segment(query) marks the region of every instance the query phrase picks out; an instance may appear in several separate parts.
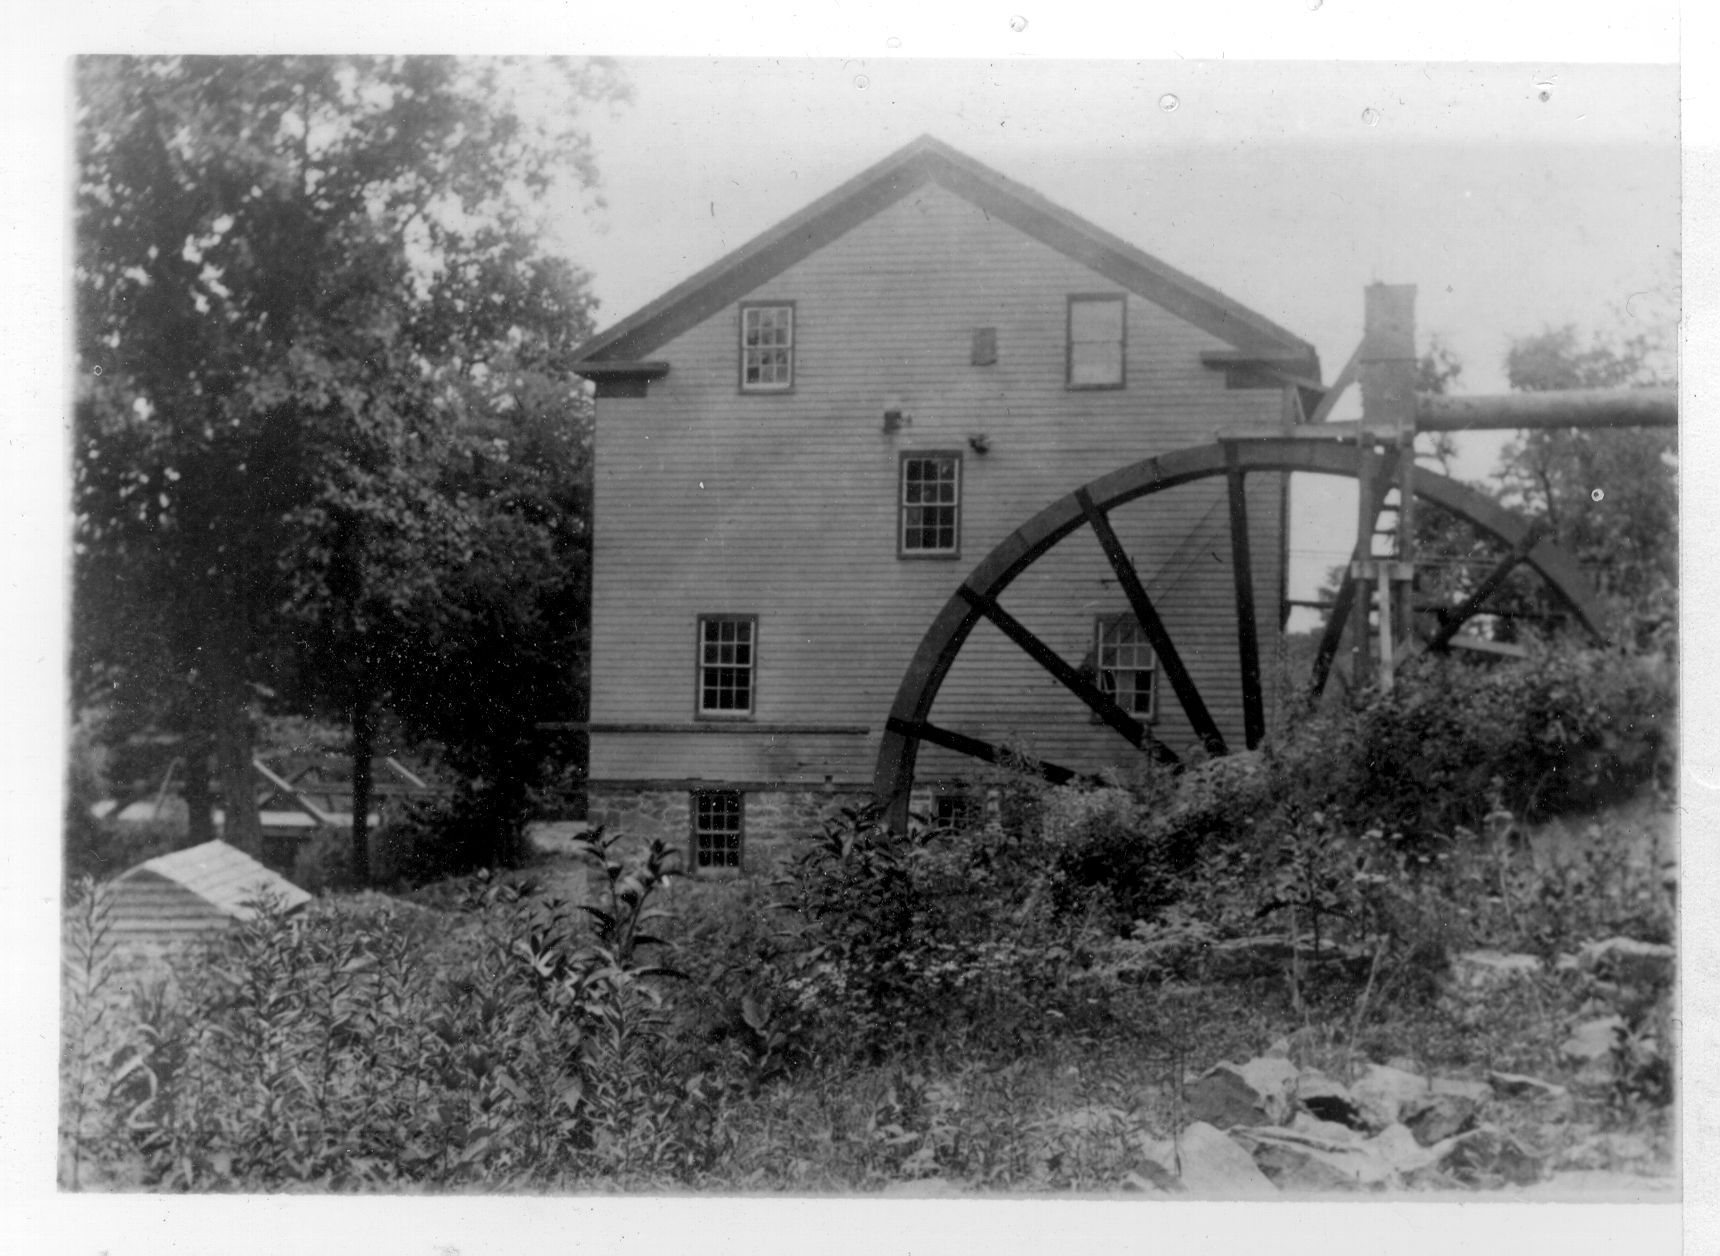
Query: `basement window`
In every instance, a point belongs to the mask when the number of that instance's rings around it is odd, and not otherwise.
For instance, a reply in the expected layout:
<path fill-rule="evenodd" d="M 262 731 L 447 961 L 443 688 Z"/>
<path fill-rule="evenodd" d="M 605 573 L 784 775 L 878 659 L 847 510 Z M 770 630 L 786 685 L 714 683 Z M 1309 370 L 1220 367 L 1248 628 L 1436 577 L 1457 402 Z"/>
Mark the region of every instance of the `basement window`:
<path fill-rule="evenodd" d="M 958 831 L 964 831 L 978 825 L 983 816 L 983 806 L 980 798 L 968 792 L 951 791 L 936 795 L 933 800 L 934 812 L 933 817 L 936 827 Z"/>
<path fill-rule="evenodd" d="M 959 553 L 960 529 L 961 457 L 959 453 L 918 453 L 902 455 L 901 462 L 899 510 L 899 557 L 956 557 Z"/>
<path fill-rule="evenodd" d="M 698 617 L 697 715 L 701 718 L 750 718 L 754 712 L 757 616 L 712 616 Z"/>
<path fill-rule="evenodd" d="M 744 795 L 738 791 L 700 791 L 693 794 L 691 810 L 693 827 L 692 836 L 694 870 L 739 869 L 741 865 L 742 845 L 744 826 Z"/>
<path fill-rule="evenodd" d="M 1100 689 L 1109 696 L 1126 712 L 1145 720 L 1155 716 L 1155 689 L 1156 661 L 1151 647 L 1133 615 L 1105 616 L 1096 621 L 1095 636 L 1098 684 Z"/>
<path fill-rule="evenodd" d="M 794 303 L 774 303 L 741 306 L 741 341 L 740 384 L 742 392 L 784 392 L 792 389 L 794 362 Z"/>
<path fill-rule="evenodd" d="M 1123 388 L 1125 382 L 1126 308 L 1122 295 L 1075 295 L 1068 300 L 1067 386 L 1073 389 Z"/>

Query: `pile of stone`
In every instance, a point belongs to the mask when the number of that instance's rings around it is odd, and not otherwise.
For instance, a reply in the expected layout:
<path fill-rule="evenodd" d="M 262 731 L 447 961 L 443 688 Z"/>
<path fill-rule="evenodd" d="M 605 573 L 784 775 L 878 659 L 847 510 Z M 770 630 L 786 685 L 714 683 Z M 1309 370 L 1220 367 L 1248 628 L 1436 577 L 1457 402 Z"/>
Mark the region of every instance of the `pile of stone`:
<path fill-rule="evenodd" d="M 1185 1092 L 1189 1122 L 1175 1140 L 1143 1140 L 1142 1149 L 1149 1163 L 1136 1188 L 1214 1198 L 1268 1197 L 1286 1191 L 1324 1193 L 1362 1190 L 1472 1188 L 1534 1183 L 1541 1175 L 1542 1157 L 1506 1132 L 1479 1119 L 1489 1101 L 1530 1081 L 1499 1074 L 1487 1082 L 1423 1075 L 1406 1061 L 1369 1065 L 1347 1086 L 1315 1069 L 1300 1069 L 1281 1051 L 1240 1064 L 1221 1063 L 1194 1081 Z M 1564 1094 L 1558 1087 L 1544 1086 L 1535 1097 L 1556 1101 Z"/>
<path fill-rule="evenodd" d="M 1368 1064 L 1347 1083 L 1292 1063 L 1288 1041 L 1243 1064 L 1221 1063 L 1190 1083 L 1184 1095 L 1188 1121 L 1174 1140 L 1141 1139 L 1145 1166 L 1129 1178 L 1132 1190 L 1227 1199 L 1275 1196 L 1284 1193 L 1525 1187 L 1544 1179 L 1555 1166 L 1547 1156 L 1486 1119 L 1504 1102 L 1525 1106 L 1542 1118 L 1564 1119 L 1573 1109 L 1568 1089 L 1531 1076 L 1495 1071 L 1482 1080 L 1427 1075 L 1408 1059 Z M 1659 1044 L 1632 1032 L 1625 1012 L 1659 995 L 1675 978 L 1675 955 L 1672 947 L 1623 937 L 1588 943 L 1577 954 L 1557 958 L 1557 969 L 1586 973 L 1594 995 L 1572 1023 L 1560 1050 L 1579 1091 L 1610 1087 L 1621 1081 L 1621 1068 L 1638 1070 L 1659 1060 Z M 1544 971 L 1535 956 L 1479 951 L 1453 957 L 1455 992 L 1480 994 Z M 1596 1136 L 1565 1152 L 1557 1168 L 1648 1159 L 1648 1149 L 1616 1146 L 1616 1136 Z"/>

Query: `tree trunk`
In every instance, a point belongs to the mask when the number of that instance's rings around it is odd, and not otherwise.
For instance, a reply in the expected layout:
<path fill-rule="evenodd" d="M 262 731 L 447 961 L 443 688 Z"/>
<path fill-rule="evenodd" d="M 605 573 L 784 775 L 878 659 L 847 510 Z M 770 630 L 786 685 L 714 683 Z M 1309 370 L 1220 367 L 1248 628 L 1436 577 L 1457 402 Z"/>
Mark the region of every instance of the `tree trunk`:
<path fill-rule="evenodd" d="M 369 824 L 374 728 L 374 713 L 367 688 L 360 684 L 352 711 L 352 789 L 351 868 L 354 882 L 361 887 L 370 883 L 369 848 Z"/>
<path fill-rule="evenodd" d="M 263 858 L 262 837 L 254 784 L 252 730 L 239 671 L 227 660 L 212 650 L 210 673 L 210 702 L 215 734 L 217 770 L 224 804 L 224 841 L 259 859 Z"/>
<path fill-rule="evenodd" d="M 188 810 L 188 845 L 202 845 L 216 837 L 212 815 L 213 798 L 210 779 L 210 762 L 213 740 L 207 728 L 203 725 L 200 711 L 199 726 L 191 728 L 186 739 L 184 794 Z"/>

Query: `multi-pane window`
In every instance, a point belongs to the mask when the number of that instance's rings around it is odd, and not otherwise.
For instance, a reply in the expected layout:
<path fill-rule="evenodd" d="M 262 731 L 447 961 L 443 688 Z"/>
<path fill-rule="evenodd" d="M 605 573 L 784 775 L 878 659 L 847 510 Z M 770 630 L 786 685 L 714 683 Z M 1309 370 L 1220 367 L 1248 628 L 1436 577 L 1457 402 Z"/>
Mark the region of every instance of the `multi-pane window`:
<path fill-rule="evenodd" d="M 972 794 L 960 792 L 946 792 L 934 796 L 934 822 L 938 827 L 964 831 L 977 825 L 981 819 L 983 810 L 981 800 Z"/>
<path fill-rule="evenodd" d="M 706 616 L 699 619 L 698 711 L 703 716 L 732 717 L 750 716 L 753 711 L 756 668 L 756 618 L 748 616 Z"/>
<path fill-rule="evenodd" d="M 741 386 L 744 391 L 786 391 L 793 385 L 794 325 L 794 306 L 790 304 L 741 306 Z"/>
<path fill-rule="evenodd" d="M 959 550 L 959 529 L 961 458 L 956 454 L 913 454 L 902 457 L 900 495 L 900 552 L 905 555 L 921 556 L 956 555 Z"/>
<path fill-rule="evenodd" d="M 1096 656 L 1099 687 L 1125 711 L 1145 719 L 1155 714 L 1154 691 L 1155 659 L 1150 645 L 1133 616 L 1118 616 L 1099 619 L 1096 624 Z"/>
<path fill-rule="evenodd" d="M 1125 303 L 1121 295 L 1071 296 L 1068 305 L 1068 385 L 1077 388 L 1119 388 L 1124 385 Z"/>
<path fill-rule="evenodd" d="M 737 791 L 702 791 L 694 794 L 692 801 L 693 835 L 693 861 L 695 869 L 740 868 L 743 825 L 743 795 Z"/>

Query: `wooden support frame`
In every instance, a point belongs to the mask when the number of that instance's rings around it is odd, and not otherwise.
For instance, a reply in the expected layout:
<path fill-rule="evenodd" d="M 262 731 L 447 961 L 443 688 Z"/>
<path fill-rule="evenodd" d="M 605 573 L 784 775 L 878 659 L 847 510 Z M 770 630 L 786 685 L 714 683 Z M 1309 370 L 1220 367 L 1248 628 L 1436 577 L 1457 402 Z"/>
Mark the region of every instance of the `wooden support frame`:
<path fill-rule="evenodd" d="M 1007 753 L 991 743 L 936 726 L 928 722 L 910 723 L 893 716 L 886 721 L 887 732 L 927 742 L 993 764 L 1003 763 L 1008 757 Z M 1052 784 L 1067 784 L 1079 778 L 1079 774 L 1068 768 L 1044 761 L 1035 761 L 1036 774 Z"/>
<path fill-rule="evenodd" d="M 1359 582 L 1347 570 L 1332 605 L 1315 657 L 1309 687 L 1309 702 L 1318 701 L 1329 678 L 1331 666 L 1337 656 L 1345 629 L 1349 624 L 1360 590 Z M 1397 456 L 1395 451 L 1388 450 L 1385 455 L 1388 464 L 1379 469 L 1385 473 L 1373 477 L 1372 510 L 1363 536 L 1359 536 L 1352 553 L 1351 564 L 1364 562 L 1371 556 L 1368 547 L 1392 479 L 1392 462 Z M 1356 451 L 1359 467 L 1365 467 L 1373 451 L 1364 447 Z M 1358 474 L 1359 495 L 1366 480 Z"/>

